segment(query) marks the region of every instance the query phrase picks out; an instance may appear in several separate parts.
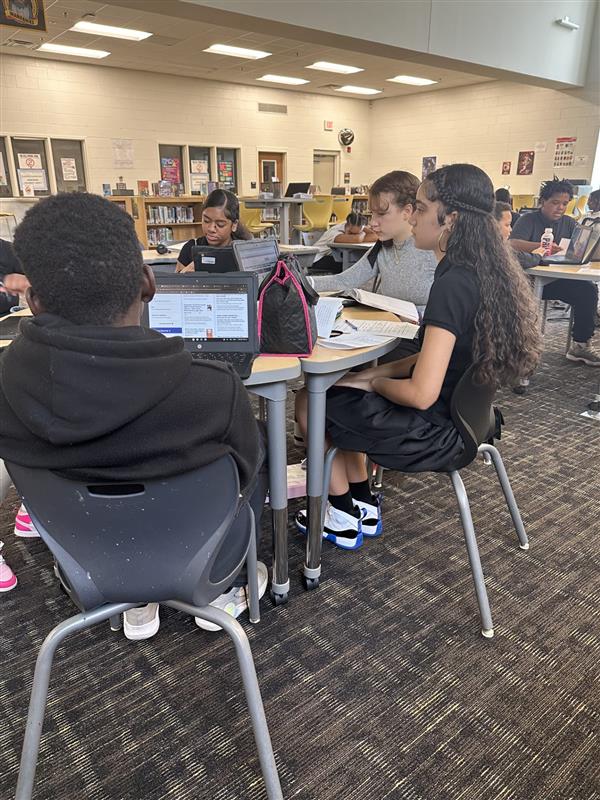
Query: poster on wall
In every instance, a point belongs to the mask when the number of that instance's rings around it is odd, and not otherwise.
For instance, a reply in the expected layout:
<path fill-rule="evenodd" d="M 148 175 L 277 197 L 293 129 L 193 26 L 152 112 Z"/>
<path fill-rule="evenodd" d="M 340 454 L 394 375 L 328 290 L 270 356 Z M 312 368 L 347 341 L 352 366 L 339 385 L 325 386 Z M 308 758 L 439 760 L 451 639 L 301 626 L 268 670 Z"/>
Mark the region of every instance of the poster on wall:
<path fill-rule="evenodd" d="M 219 161 L 218 164 L 218 181 L 222 183 L 231 184 L 233 183 L 233 161 Z"/>
<path fill-rule="evenodd" d="M 18 169 L 17 171 L 20 189 L 25 193 L 25 187 L 31 187 L 35 193 L 35 191 L 47 191 L 48 187 L 46 173 L 44 169 Z"/>
<path fill-rule="evenodd" d="M 60 158 L 63 178 L 63 181 L 78 181 L 77 171 L 75 158 Z"/>
<path fill-rule="evenodd" d="M 0 153 L 0 187 L 8 186 L 8 182 L 6 172 L 3 155 L 4 154 Z"/>
<path fill-rule="evenodd" d="M 435 171 L 437 162 L 437 156 L 432 156 L 428 157 L 422 157 L 422 180 L 425 180 L 429 174 Z"/>
<path fill-rule="evenodd" d="M 47 31 L 46 26 L 44 4 L 43 0 L 1 0 L 0 7 L 0 25 L 4 25 L 38 31 Z"/>
<path fill-rule="evenodd" d="M 190 172 L 196 174 L 207 174 L 209 170 L 208 165 L 208 160 L 203 160 L 191 159 L 190 164 Z"/>
<path fill-rule="evenodd" d="M 180 159 L 164 157 L 161 160 L 161 180 L 169 181 L 173 184 L 177 184 L 181 183 Z"/>
<path fill-rule="evenodd" d="M 509 175 L 511 171 L 511 168 L 512 162 L 508 161 L 503 161 L 502 164 L 501 174 L 504 175 Z"/>
<path fill-rule="evenodd" d="M 520 151 L 518 156 L 517 171 L 517 175 L 531 175 L 533 171 L 535 153 L 532 149 L 531 151 Z"/>
<path fill-rule="evenodd" d="M 35 169 L 42 169 L 43 167 L 41 155 L 36 153 L 19 153 L 18 158 L 19 168 L 24 170 Z"/>
<path fill-rule="evenodd" d="M 556 168 L 573 166 L 574 161 L 574 152 L 576 137 L 560 137 L 556 139 L 553 166 Z"/>
<path fill-rule="evenodd" d="M 133 168 L 134 166 L 133 140 L 129 139 L 112 139 L 113 168 Z"/>

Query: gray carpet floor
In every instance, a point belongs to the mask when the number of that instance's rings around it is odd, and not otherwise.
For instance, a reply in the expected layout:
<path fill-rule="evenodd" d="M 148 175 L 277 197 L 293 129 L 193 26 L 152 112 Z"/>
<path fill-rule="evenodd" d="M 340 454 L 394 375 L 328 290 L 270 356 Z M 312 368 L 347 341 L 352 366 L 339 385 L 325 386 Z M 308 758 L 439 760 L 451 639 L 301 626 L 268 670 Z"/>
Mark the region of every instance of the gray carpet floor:
<path fill-rule="evenodd" d="M 544 361 L 524 398 L 505 391 L 497 398 L 508 423 L 500 446 L 532 545 L 529 552 L 520 551 L 492 469 L 480 461 L 464 470 L 495 624 L 495 639 L 483 640 L 453 492 L 445 476 L 385 474 L 384 536 L 352 554 L 324 545 L 322 587 L 308 594 L 299 583 L 303 541 L 290 525 L 290 604 L 274 609 L 265 596 L 260 626 L 244 624 L 252 646 L 286 800 L 590 800 L 600 797 L 600 500 L 600 424 L 580 417 L 597 386 L 600 373 L 564 360 L 565 322 L 548 324 Z M 145 642 L 131 642 L 105 625 L 75 636 L 60 649 L 55 662 L 38 768 L 36 800 L 264 800 L 265 795 L 233 650 L 224 634 L 200 631 L 190 619 L 166 608 L 157 637 Z M 52 576 L 50 555 L 39 540 L 16 540 L 11 531 L 18 500 L 13 493 L 0 511 L 0 533 L 6 558 L 19 576 L 18 588 L 0 597 L 0 737 L 2 798 L 13 796 L 35 655 L 46 633 L 74 610 Z"/>

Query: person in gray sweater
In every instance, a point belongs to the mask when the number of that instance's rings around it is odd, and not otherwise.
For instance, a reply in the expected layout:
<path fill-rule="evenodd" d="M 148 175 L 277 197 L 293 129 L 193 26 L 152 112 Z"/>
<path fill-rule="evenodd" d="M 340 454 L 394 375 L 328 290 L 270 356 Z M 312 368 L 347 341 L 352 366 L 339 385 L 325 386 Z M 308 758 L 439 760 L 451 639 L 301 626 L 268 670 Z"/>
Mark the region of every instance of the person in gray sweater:
<path fill-rule="evenodd" d="M 313 276 L 314 286 L 318 292 L 342 290 L 352 288 L 363 288 L 388 296 L 413 302 L 421 314 L 427 302 L 437 263 L 430 251 L 418 250 L 415 246 L 409 221 L 414 212 L 416 192 L 420 184 L 418 178 L 406 171 L 393 171 L 376 180 L 370 189 L 371 227 L 380 240 L 351 267 L 338 275 Z"/>

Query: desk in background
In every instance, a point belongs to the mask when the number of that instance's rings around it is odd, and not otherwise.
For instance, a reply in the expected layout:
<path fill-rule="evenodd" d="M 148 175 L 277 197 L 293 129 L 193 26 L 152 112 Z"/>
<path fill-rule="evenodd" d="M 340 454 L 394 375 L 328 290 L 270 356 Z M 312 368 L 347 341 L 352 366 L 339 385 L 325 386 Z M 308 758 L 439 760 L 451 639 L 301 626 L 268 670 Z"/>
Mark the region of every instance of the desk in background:
<path fill-rule="evenodd" d="M 280 210 L 280 239 L 281 243 L 286 245 L 290 243 L 290 209 L 294 210 L 297 224 L 302 224 L 302 206 L 305 200 L 297 198 L 289 198 L 285 197 L 279 198 L 261 199 L 257 197 L 240 197 L 240 201 L 244 203 L 247 208 L 275 208 Z"/>
<path fill-rule="evenodd" d="M 307 449 L 307 512 L 308 516 L 306 554 L 303 568 L 305 588 L 310 589 L 318 587 L 321 573 L 322 515 L 323 486 L 325 448 L 326 392 L 331 386 L 352 368 L 371 362 L 388 353 L 397 346 L 398 340 L 394 339 L 383 344 L 368 348 L 340 351 L 317 346 L 309 358 L 301 359 L 302 372 L 308 394 Z M 361 306 L 344 309 L 342 317 L 349 319 L 364 319 L 398 321 L 396 315 Z"/>
<path fill-rule="evenodd" d="M 329 245 L 334 255 L 341 255 L 342 261 L 342 271 L 344 271 L 359 259 L 374 246 L 375 242 L 363 243 L 338 243 L 334 242 Z"/>

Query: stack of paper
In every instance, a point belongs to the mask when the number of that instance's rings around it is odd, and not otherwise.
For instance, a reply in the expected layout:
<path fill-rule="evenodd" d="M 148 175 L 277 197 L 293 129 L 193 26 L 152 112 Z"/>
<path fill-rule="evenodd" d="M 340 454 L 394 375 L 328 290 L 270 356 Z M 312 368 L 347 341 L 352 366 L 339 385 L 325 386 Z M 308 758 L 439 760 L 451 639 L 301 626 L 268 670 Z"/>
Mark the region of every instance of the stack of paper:
<path fill-rule="evenodd" d="M 319 344 L 326 348 L 342 350 L 377 346 L 392 341 L 394 337 L 387 336 L 387 337 L 372 334 L 365 332 L 356 331 L 354 332 L 346 333 L 330 339 L 320 340 Z"/>
<path fill-rule="evenodd" d="M 379 320 L 356 319 L 344 320 L 343 327 L 344 330 L 350 329 L 386 337 L 400 338 L 413 340 L 419 331 L 419 326 L 408 322 L 398 322 Z"/>
<path fill-rule="evenodd" d="M 337 317 L 341 312 L 343 308 L 340 298 L 336 297 L 320 297 L 317 304 L 316 309 L 317 332 L 319 337 L 326 339 L 330 337 Z"/>

